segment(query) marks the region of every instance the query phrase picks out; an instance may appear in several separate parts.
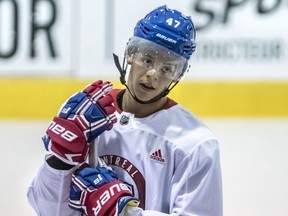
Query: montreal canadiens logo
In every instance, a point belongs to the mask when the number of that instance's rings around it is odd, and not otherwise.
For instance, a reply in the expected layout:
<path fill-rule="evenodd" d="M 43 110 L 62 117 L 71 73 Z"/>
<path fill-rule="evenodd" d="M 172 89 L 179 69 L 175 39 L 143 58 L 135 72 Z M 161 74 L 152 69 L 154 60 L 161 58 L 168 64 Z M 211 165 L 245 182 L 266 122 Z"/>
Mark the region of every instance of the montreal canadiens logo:
<path fill-rule="evenodd" d="M 122 117 L 121 115 L 120 124 L 123 125 L 127 125 L 129 121 L 129 116 L 123 115 Z"/>

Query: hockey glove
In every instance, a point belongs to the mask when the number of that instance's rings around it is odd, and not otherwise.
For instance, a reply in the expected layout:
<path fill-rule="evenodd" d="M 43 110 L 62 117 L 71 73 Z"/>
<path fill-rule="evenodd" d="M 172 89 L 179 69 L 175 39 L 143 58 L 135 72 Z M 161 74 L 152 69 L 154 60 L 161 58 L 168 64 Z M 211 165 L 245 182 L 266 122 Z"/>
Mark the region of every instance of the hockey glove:
<path fill-rule="evenodd" d="M 76 165 L 85 161 L 88 155 L 89 147 L 89 143 L 106 130 L 110 130 L 116 121 L 115 110 L 112 97 L 109 93 L 112 88 L 112 84 L 109 82 L 104 82 L 100 80 L 95 82 L 84 89 L 83 92 L 79 92 L 71 96 L 61 107 L 57 116 L 51 122 L 46 132 L 46 134 L 42 139 L 44 143 L 46 150 L 49 151 L 58 158 L 64 162 L 72 165 Z"/>
<path fill-rule="evenodd" d="M 72 181 L 71 185 L 70 192 L 69 206 L 75 210 L 79 211 L 83 214 L 90 216 L 115 216 L 120 214 L 122 210 L 126 207 L 133 207 L 138 206 L 139 202 L 136 198 L 133 197 L 132 193 L 127 186 L 127 185 L 120 181 L 114 171 L 111 170 L 104 167 L 98 167 L 94 168 L 86 167 L 78 170 L 72 177 Z"/>

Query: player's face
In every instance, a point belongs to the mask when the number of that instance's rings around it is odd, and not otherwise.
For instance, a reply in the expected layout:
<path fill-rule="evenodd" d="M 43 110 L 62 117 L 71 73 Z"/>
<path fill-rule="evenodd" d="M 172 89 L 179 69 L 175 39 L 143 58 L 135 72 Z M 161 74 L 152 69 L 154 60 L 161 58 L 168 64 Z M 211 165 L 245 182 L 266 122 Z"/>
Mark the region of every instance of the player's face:
<path fill-rule="evenodd" d="M 157 72 L 154 68 L 148 69 L 133 62 L 132 61 L 131 68 L 128 79 L 128 83 L 129 89 L 131 89 L 137 98 L 141 99 L 142 100 L 147 101 L 153 98 L 158 95 L 162 92 L 170 85 L 171 81 L 171 79 L 161 76 L 159 76 Z"/>
<path fill-rule="evenodd" d="M 184 65 L 187 65 L 187 60 L 183 57 L 169 49 L 165 47 L 150 41 L 137 37 L 132 37 L 129 42 L 127 48 L 126 52 L 127 58 L 129 63 L 134 63 L 147 70 L 155 70 L 158 77 L 162 77 L 166 79 L 170 79 L 172 81 L 176 81 L 183 72 Z"/>
<path fill-rule="evenodd" d="M 177 81 L 182 74 L 184 66 L 187 61 L 185 58 L 170 50 L 166 48 L 147 40 L 136 37 L 133 37 L 129 42 L 127 53 L 127 60 L 131 67 L 130 73 L 128 79 L 129 90 L 132 90 L 136 97 L 144 101 L 150 100 L 164 91 L 171 83 Z"/>

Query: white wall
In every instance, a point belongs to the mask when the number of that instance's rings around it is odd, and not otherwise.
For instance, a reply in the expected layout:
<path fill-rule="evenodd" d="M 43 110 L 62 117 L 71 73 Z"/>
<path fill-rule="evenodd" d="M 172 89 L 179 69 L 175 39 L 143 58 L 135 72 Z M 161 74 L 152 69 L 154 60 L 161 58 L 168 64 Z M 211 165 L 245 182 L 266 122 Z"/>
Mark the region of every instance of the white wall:
<path fill-rule="evenodd" d="M 199 30 L 197 38 L 198 46 L 197 51 L 192 61 L 192 72 L 188 74 L 187 78 L 219 79 L 288 79 L 288 28 L 283 23 L 288 17 L 287 0 L 249 0 L 245 1 L 219 0 L 183 0 L 179 1 L 169 0 L 147 1 L 123 0 L 87 0 L 35 1 L 35 17 L 34 26 L 47 26 L 50 22 L 51 26 L 47 31 L 40 30 L 35 33 L 35 40 L 31 42 L 33 9 L 32 0 L 21 0 L 15 5 L 10 1 L 0 1 L 0 75 L 52 75 L 86 77 L 98 75 L 111 76 L 118 75 L 112 61 L 112 51 L 122 56 L 126 42 L 133 35 L 134 24 L 149 11 L 162 4 L 167 4 L 170 8 L 175 8 L 192 17 Z M 13 38 L 18 38 L 17 48 L 12 56 L 8 57 L 9 51 L 13 50 Z M 16 33 L 13 29 L 15 20 L 20 21 Z M 31 57 L 31 47 L 34 43 L 35 47 L 35 57 Z M 48 41 L 48 31 L 52 42 L 50 47 Z M 55 49 L 55 57 L 52 56 L 51 48 Z M 14 13 L 18 7 L 18 14 Z"/>

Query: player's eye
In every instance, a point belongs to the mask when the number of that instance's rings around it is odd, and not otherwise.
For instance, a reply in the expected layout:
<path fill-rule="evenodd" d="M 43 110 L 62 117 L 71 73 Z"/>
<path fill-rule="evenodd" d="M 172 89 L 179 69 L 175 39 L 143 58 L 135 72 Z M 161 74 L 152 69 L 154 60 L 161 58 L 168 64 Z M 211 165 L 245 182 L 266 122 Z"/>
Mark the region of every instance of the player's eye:
<path fill-rule="evenodd" d="M 153 66 L 153 60 L 149 57 L 143 56 L 141 59 L 141 61 L 142 65 L 149 69 L 150 68 Z"/>
<path fill-rule="evenodd" d="M 176 66 L 174 65 L 165 65 L 162 67 L 161 68 L 160 72 L 162 76 L 164 76 L 168 78 L 172 78 L 170 79 L 174 78 L 174 77 L 176 74 Z"/>

